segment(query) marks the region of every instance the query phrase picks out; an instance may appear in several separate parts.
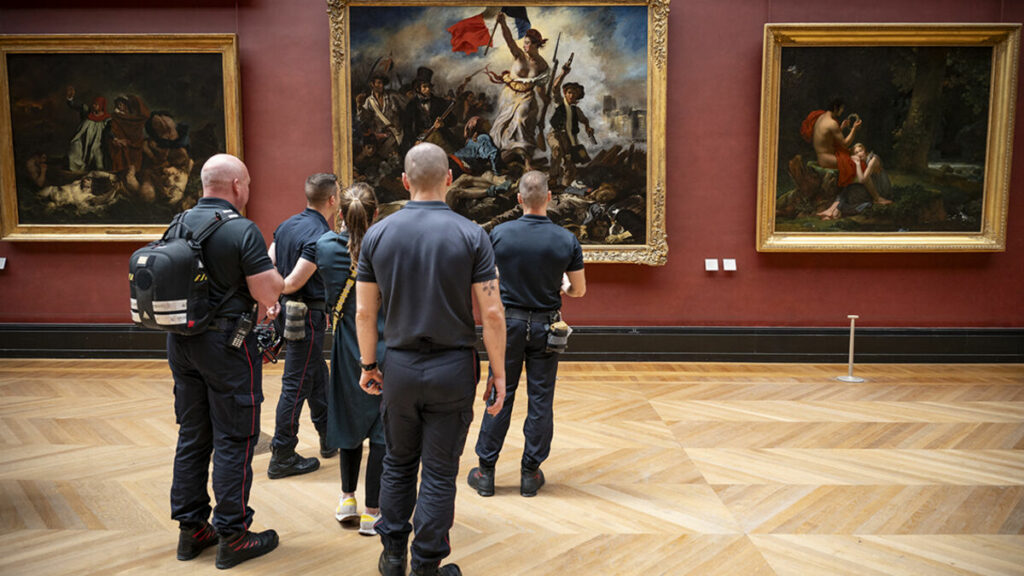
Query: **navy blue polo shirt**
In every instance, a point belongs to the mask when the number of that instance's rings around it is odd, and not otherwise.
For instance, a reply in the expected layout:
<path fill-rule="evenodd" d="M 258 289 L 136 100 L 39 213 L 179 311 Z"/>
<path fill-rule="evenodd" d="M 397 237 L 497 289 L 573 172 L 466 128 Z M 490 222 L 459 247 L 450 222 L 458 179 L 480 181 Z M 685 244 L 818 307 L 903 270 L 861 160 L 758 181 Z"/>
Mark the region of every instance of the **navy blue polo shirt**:
<path fill-rule="evenodd" d="M 501 298 L 504 306 L 530 310 L 549 311 L 560 309 L 562 304 L 560 291 L 563 273 L 584 269 L 582 248 L 574 235 L 545 216 L 526 214 L 516 220 L 500 224 L 492 230 L 491 239 L 500 276 Z"/>
<path fill-rule="evenodd" d="M 316 264 L 316 243 L 324 233 L 330 231 L 330 227 L 323 215 L 308 206 L 304 211 L 291 217 L 278 226 L 274 234 L 274 239 L 276 254 L 276 267 L 283 277 L 287 277 L 294 269 L 300 257 Z M 325 292 L 322 278 L 318 269 L 302 287 L 292 294 L 283 295 L 287 298 L 294 298 L 306 301 L 325 301 Z"/>
<path fill-rule="evenodd" d="M 410 201 L 402 209 L 370 227 L 365 235 L 360 252 L 357 281 L 377 283 L 381 293 L 389 348 L 415 349 L 427 344 L 435 348 L 456 348 L 473 346 L 476 340 L 475 325 L 472 309 L 472 284 L 496 279 L 494 256 L 488 236 L 480 226 L 450 210 L 443 201 Z"/>
<path fill-rule="evenodd" d="M 240 216 L 223 223 L 203 244 L 204 261 L 210 280 L 210 295 L 213 302 L 220 302 L 224 294 L 234 286 L 238 287 L 230 299 L 218 311 L 217 317 L 237 317 L 242 313 L 250 310 L 255 301 L 249 293 L 246 277 L 261 273 L 273 268 L 263 236 L 254 222 Z M 215 212 L 237 211 L 229 201 L 220 198 L 204 197 L 185 215 L 185 224 L 196 233 L 214 218 Z"/>

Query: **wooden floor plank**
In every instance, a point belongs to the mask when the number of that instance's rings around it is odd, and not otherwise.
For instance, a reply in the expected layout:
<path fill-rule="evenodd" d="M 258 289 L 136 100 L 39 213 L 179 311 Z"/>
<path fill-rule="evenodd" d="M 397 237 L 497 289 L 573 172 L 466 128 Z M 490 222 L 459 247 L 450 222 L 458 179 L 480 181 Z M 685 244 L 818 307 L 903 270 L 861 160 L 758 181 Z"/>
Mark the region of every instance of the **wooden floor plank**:
<path fill-rule="evenodd" d="M 660 363 L 567 363 L 560 366 L 553 451 L 543 468 L 549 482 L 536 498 L 520 498 L 518 488 L 525 396 L 516 403 L 513 424 L 497 469 L 496 496 L 482 499 L 465 486 L 465 474 L 477 463 L 473 448 L 479 426 L 480 405 L 462 458 L 451 559 L 468 575 L 690 574 L 703 576 L 912 575 L 1022 575 L 1024 563 L 1024 365 L 862 365 L 857 374 L 869 380 L 858 385 L 838 382 L 845 365 Z M 176 436 L 171 379 L 165 361 L 0 359 L 0 575 L 215 574 L 213 549 L 188 563 L 175 560 L 177 526 L 169 519 L 169 489 Z M 339 526 L 332 516 L 339 491 L 338 459 L 325 460 L 317 473 L 272 482 L 266 476 L 281 364 L 266 367 L 261 443 L 254 461 L 252 499 L 256 529 L 274 527 L 282 537 L 279 550 L 234 569 L 242 575 L 375 573 L 380 541 Z M 307 415 L 303 417 L 298 451 L 313 456 L 318 440 Z"/>

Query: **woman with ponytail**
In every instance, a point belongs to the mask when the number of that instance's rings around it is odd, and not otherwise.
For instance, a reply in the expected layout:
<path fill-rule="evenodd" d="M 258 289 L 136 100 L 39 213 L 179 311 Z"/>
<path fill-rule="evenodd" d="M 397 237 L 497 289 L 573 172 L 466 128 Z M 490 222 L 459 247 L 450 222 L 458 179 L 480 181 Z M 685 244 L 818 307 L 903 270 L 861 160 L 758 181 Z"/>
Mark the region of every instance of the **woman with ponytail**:
<path fill-rule="evenodd" d="M 317 242 L 316 263 L 326 285 L 327 302 L 332 319 L 333 333 L 330 383 L 328 387 L 328 446 L 339 448 L 342 491 L 336 511 L 336 519 L 345 526 L 358 526 L 360 535 L 376 536 L 373 525 L 380 517 L 379 502 L 380 480 L 385 449 L 385 441 L 380 412 L 380 396 L 367 395 L 358 385 L 360 375 L 359 354 L 355 324 L 356 294 L 354 289 L 355 271 L 364 234 L 377 215 L 377 202 L 373 189 L 365 183 L 357 183 L 340 193 L 340 232 L 326 232 Z M 357 510 L 356 492 L 364 441 L 368 437 L 370 446 L 365 476 L 365 509 L 361 516 Z M 384 339 L 382 334 L 377 347 L 377 358 L 383 367 Z M 378 320 L 378 331 L 382 329 L 382 321 Z"/>

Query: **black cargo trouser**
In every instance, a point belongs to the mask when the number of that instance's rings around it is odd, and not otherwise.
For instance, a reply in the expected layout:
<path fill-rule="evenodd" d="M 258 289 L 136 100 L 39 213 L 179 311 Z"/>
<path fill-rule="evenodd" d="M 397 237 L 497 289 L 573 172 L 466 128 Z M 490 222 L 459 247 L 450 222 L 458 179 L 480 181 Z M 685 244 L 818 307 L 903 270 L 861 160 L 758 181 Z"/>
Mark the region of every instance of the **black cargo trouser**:
<path fill-rule="evenodd" d="M 276 411 L 275 431 L 271 446 L 276 450 L 293 450 L 298 442 L 297 437 L 303 403 L 308 401 L 311 418 L 318 433 L 325 434 L 327 429 L 327 412 L 326 389 L 328 378 L 328 369 L 323 355 L 325 330 L 327 319 L 325 311 L 311 308 L 306 313 L 305 337 L 300 340 L 286 341 L 285 363 L 282 378 L 281 392 Z"/>
<path fill-rule="evenodd" d="M 553 433 L 553 405 L 559 353 L 546 351 L 549 322 L 545 314 L 539 314 L 529 321 L 519 318 L 507 318 L 505 367 L 506 373 L 506 392 L 502 410 L 495 416 L 484 413 L 475 451 L 480 461 L 493 466 L 498 459 L 509 428 L 517 389 L 525 362 L 528 403 L 527 416 L 523 426 L 525 440 L 522 463 L 529 468 L 536 468 L 549 457 Z"/>
<path fill-rule="evenodd" d="M 232 332 L 211 330 L 195 336 L 167 335 L 167 354 L 174 381 L 175 413 L 179 429 L 170 498 L 172 518 L 184 524 L 200 524 L 208 520 L 211 510 L 207 486 L 211 456 L 213 460 L 212 484 L 216 505 L 213 509 L 212 525 L 220 534 L 230 534 L 246 529 L 252 524 L 253 512 L 248 503 L 253 474 L 251 465 L 260 430 L 260 408 L 263 400 L 262 381 L 262 360 L 253 334 L 247 335 L 241 348 L 235 349 L 227 345 Z"/>
<path fill-rule="evenodd" d="M 454 520 L 454 508 L 459 462 L 473 415 L 473 403 L 479 372 L 479 366 L 475 351 L 471 348 L 424 352 L 412 350 L 389 349 L 387 371 L 382 382 L 383 396 L 381 407 L 387 447 L 381 483 L 380 505 L 383 516 L 375 527 L 385 543 L 401 544 L 407 541 L 411 528 L 409 520 L 415 507 L 415 538 L 411 547 L 412 567 L 435 566 L 450 553 L 448 534 Z M 422 461 L 422 485 L 417 499 L 417 471 Z"/>

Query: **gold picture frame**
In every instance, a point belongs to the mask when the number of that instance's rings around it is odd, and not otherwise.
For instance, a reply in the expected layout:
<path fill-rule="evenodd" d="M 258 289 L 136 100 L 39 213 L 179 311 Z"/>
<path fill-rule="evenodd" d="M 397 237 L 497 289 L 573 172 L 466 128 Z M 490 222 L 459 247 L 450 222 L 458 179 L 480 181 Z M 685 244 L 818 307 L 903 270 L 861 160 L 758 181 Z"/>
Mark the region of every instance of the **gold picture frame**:
<path fill-rule="evenodd" d="M 756 248 L 763 252 L 947 252 L 998 251 L 1005 250 L 1020 31 L 1020 24 L 766 24 L 764 30 Z"/>
<path fill-rule="evenodd" d="M 81 35 L 0 35 L 0 238 L 10 241 L 146 241 L 160 237 L 174 213 L 193 205 L 202 192 L 198 174 L 205 159 L 216 152 L 242 155 L 238 51 L 235 34 L 172 34 L 122 35 L 89 34 Z"/>
<path fill-rule="evenodd" d="M 403 106 L 413 98 L 408 81 L 419 74 L 430 73 L 440 95 L 458 84 L 469 59 L 475 59 L 472 73 L 477 77 L 461 83 L 458 94 L 447 96 L 453 102 L 460 98 L 464 88 L 480 90 L 482 100 L 497 99 L 500 89 L 486 83 L 485 65 L 497 76 L 507 64 L 509 50 L 496 21 L 483 3 L 467 0 L 327 0 L 330 22 L 334 160 L 335 171 L 343 183 L 372 178 L 366 174 L 377 174 L 378 183 L 384 180 L 381 156 L 391 161 L 384 190 L 374 185 L 385 204 L 394 196 L 399 204 L 401 191 L 389 192 L 394 186 L 394 151 L 382 152 L 390 136 L 382 129 L 379 136 L 366 126 L 374 120 L 358 122 L 360 111 L 365 110 L 371 76 L 382 70 L 388 70 L 381 82 L 387 81 L 388 91 L 407 96 L 396 107 Z M 668 0 L 528 1 L 521 3 L 529 18 L 550 40 L 542 55 L 549 58 L 558 42 L 554 22 L 564 22 L 568 10 L 585 17 L 591 11 L 606 10 L 634 18 L 642 14 L 642 25 L 631 27 L 629 36 L 645 39 L 642 47 L 632 44 L 622 50 L 640 51 L 646 72 L 632 80 L 632 89 L 641 95 L 642 106 L 620 114 L 614 107 L 615 100 L 596 82 L 587 86 L 590 120 L 595 102 L 605 105 L 599 114 L 627 115 L 632 121 L 631 143 L 611 145 L 612 139 L 602 140 L 599 125 L 598 145 L 591 145 L 588 168 L 603 160 L 618 162 L 622 157 L 635 172 L 632 178 L 619 175 L 621 186 L 604 197 L 595 191 L 598 183 L 575 180 L 564 186 L 577 192 L 582 200 L 568 200 L 595 206 L 591 211 L 611 224 L 604 229 L 592 224 L 593 237 L 578 227 L 567 226 L 582 238 L 585 261 L 665 265 L 668 251 L 665 223 L 665 144 Z M 456 36 L 448 27 L 478 13 L 484 14 L 494 40 L 490 47 L 483 45 L 460 52 L 443 44 Z M 580 57 L 592 54 L 581 44 L 572 45 L 585 33 L 582 26 L 561 26 L 561 47 L 557 57 L 562 66 L 572 53 L 577 57 L 572 70 L 585 70 L 599 60 Z M 479 208 L 492 199 L 497 210 L 498 195 L 506 194 L 498 184 L 500 179 L 495 181 L 497 192 L 472 207 Z M 416 30 L 397 27 L 405 19 L 418 19 Z M 400 150 L 401 140 L 396 132 L 393 147 Z M 612 125 L 607 115 L 594 122 Z M 594 237 L 623 243 L 591 242 Z M 486 216 L 473 219 L 488 227 Z M 373 163 L 362 164 L 370 150 Z M 456 127 L 450 133 L 467 139 Z M 557 198 L 564 189 L 552 186 Z M 578 174 L 588 174 L 581 163 Z M 618 41 L 609 36 L 603 43 Z M 354 143 L 358 132 L 359 151 Z M 467 124 L 468 116 L 457 121 Z M 584 76 L 579 72 L 569 80 Z M 494 116 L 479 115 L 490 121 Z M 502 174 L 500 168 L 490 174 Z M 623 131 L 614 133 L 622 139 Z M 557 73 L 561 67 L 550 67 Z"/>

